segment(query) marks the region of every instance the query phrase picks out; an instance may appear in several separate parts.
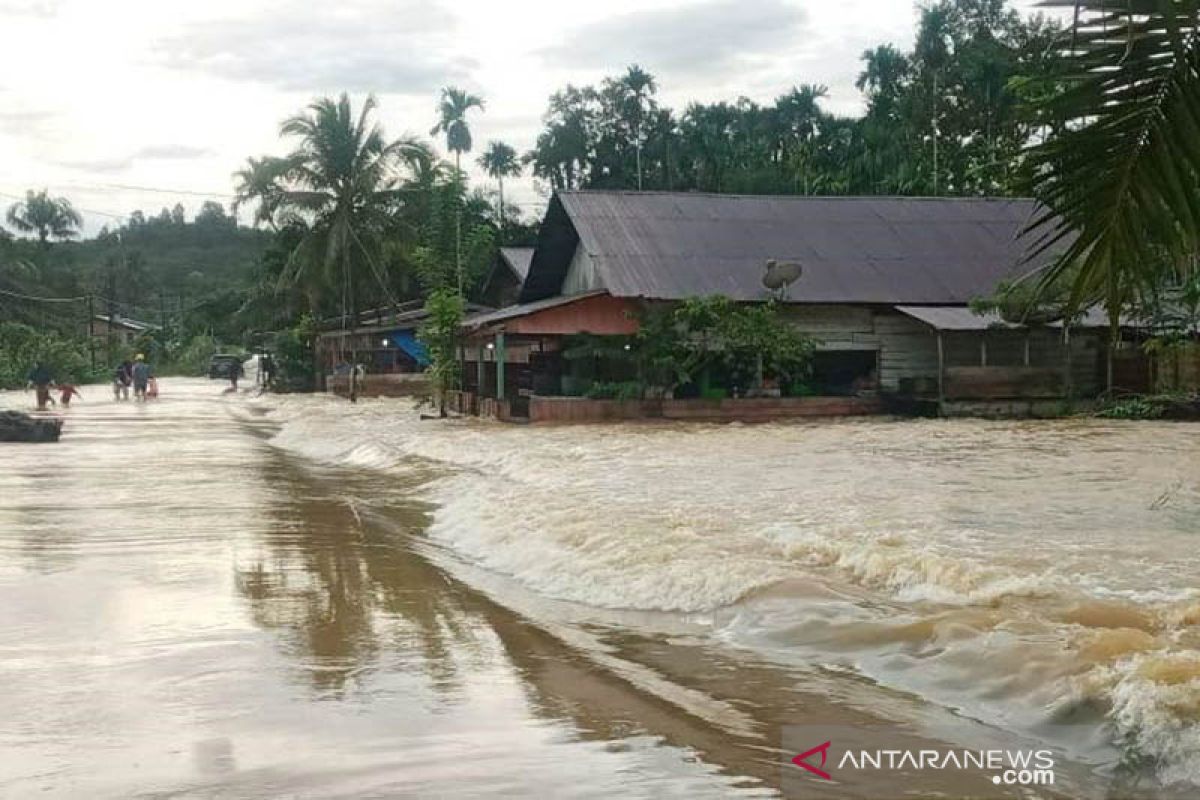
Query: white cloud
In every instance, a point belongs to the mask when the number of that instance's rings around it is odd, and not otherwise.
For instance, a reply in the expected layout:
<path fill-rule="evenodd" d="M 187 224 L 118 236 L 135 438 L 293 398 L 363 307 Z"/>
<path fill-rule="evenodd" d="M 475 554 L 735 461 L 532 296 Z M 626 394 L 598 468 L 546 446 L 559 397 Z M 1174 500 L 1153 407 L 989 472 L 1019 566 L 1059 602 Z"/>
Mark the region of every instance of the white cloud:
<path fill-rule="evenodd" d="M 501 139 L 524 151 L 534 144 L 549 94 L 567 83 L 595 83 L 637 61 L 660 80 L 660 102 L 680 109 L 689 99 L 708 102 L 743 95 L 765 103 L 797 83 L 827 83 L 831 110 L 853 114 L 862 104 L 853 83 L 861 50 L 880 42 L 909 47 L 916 17 L 913 0 L 607 0 L 513 0 L 503 3 L 468 0 L 345 0 L 327 4 L 302 0 L 215 0 L 186 4 L 147 0 L 0 0 L 0 82 L 0 192 L 12 195 L 42 185 L 73 198 L 82 207 L 119 214 L 183 203 L 192 212 L 204 198 L 149 191 L 138 187 L 208 193 L 226 202 L 233 173 L 249 155 L 284 151 L 277 125 L 319 95 L 349 90 L 357 103 L 368 91 L 379 95 L 381 120 L 389 134 L 426 134 L 434 122 L 438 87 L 455 82 L 487 98 L 487 111 L 471 117 L 477 152 L 491 139 Z M 512 203 L 534 213 L 545 204 L 528 179 L 505 183 Z M 491 185 L 475 166 L 476 151 L 464 161 L 477 183 Z M 89 231 L 109 220 L 90 214 Z"/>

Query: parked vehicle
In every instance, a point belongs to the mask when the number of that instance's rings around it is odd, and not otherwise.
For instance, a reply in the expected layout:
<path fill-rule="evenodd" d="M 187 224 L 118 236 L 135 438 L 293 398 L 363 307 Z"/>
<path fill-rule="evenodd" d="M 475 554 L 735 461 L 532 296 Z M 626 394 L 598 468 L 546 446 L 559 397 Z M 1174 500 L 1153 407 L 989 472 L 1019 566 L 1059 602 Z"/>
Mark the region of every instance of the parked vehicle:
<path fill-rule="evenodd" d="M 208 378 L 213 379 L 229 380 L 236 369 L 236 373 L 239 377 L 243 374 L 242 361 L 242 356 L 233 354 L 216 354 L 211 357 L 208 370 Z"/>

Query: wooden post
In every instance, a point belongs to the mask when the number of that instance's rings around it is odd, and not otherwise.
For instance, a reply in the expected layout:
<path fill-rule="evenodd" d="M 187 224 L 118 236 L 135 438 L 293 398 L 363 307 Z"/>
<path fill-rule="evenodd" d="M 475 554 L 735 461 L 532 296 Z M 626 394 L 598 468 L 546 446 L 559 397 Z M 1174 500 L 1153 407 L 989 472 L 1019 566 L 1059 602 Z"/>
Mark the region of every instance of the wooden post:
<path fill-rule="evenodd" d="M 986 334 L 981 332 L 980 347 L 980 367 L 987 367 L 987 349 Z"/>
<path fill-rule="evenodd" d="M 497 401 L 505 399 L 505 334 L 503 330 L 496 334 L 495 349 L 496 364 L 497 386 Z"/>
<path fill-rule="evenodd" d="M 945 355 L 942 331 L 937 331 L 937 342 L 938 374 L 937 379 L 938 391 L 939 415 L 943 412 L 943 407 L 945 400 L 945 391 L 944 387 L 945 377 Z"/>
<path fill-rule="evenodd" d="M 1107 349 L 1106 368 L 1106 394 L 1111 396 L 1114 388 L 1114 360 L 1115 352 L 1119 344 L 1119 338 L 1120 334 L 1119 329 L 1110 332 L 1109 340 Z"/>
<path fill-rule="evenodd" d="M 477 348 L 477 366 L 476 397 L 482 397 L 485 386 L 485 357 L 486 349 L 482 341 Z"/>
<path fill-rule="evenodd" d="M 1024 366 L 1029 367 L 1031 363 L 1030 333 L 1027 329 L 1024 336 L 1024 345 L 1023 360 Z"/>
<path fill-rule="evenodd" d="M 1069 401 L 1073 394 L 1073 384 L 1072 347 L 1071 343 L 1069 323 L 1064 320 L 1063 335 L 1063 341 L 1065 350 L 1064 359 L 1064 397 Z"/>

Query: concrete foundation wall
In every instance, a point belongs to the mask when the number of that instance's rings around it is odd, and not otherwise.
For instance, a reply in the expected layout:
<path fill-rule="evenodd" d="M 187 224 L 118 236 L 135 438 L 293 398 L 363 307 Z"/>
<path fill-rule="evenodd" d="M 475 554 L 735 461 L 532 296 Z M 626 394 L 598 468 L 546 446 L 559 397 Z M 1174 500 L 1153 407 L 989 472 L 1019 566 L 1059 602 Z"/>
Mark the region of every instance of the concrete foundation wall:
<path fill-rule="evenodd" d="M 431 391 L 430 381 L 423 373 L 398 373 L 396 374 L 369 374 L 364 377 L 359 387 L 359 397 L 416 397 L 429 395 Z M 343 396 L 349 396 L 349 377 L 345 375 L 330 375 L 326 377 L 327 391 Z"/>
<path fill-rule="evenodd" d="M 529 421 L 538 423 L 595 422 L 617 420 L 652 419 L 729 422 L 765 422 L 787 418 L 847 416 L 883 413 L 883 407 L 879 398 L 841 397 L 758 398 L 711 400 L 698 399 L 676 400 L 603 400 L 568 397 L 534 397 L 529 401 Z"/>

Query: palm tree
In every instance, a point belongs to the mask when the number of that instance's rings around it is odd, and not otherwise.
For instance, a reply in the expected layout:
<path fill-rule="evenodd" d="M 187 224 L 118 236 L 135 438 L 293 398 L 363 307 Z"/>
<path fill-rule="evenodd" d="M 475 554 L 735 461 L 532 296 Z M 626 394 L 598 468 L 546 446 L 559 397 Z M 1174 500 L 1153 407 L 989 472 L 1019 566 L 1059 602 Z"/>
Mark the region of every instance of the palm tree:
<path fill-rule="evenodd" d="M 273 230 L 278 231 L 278 222 L 276 216 L 282 199 L 280 181 L 288 169 L 289 165 L 286 159 L 265 156 L 261 158 L 249 157 L 244 168 L 235 172 L 234 177 L 236 181 L 233 211 L 235 217 L 240 208 L 248 202 L 257 202 L 251 224 L 256 227 L 264 223 L 270 226 Z"/>
<path fill-rule="evenodd" d="M 454 154 L 456 179 L 462 180 L 460 160 L 461 154 L 472 149 L 472 137 L 466 117 L 468 112 L 473 108 L 484 109 L 483 98 L 456 87 L 444 87 L 438 108 L 439 122 L 430 130 L 430 135 L 436 135 L 440 132 L 445 134 L 448 149 Z M 456 266 L 460 294 L 464 291 L 461 249 L 461 220 L 456 218 Z"/>
<path fill-rule="evenodd" d="M 629 66 L 619 82 L 626 95 L 629 113 L 633 116 L 636 160 L 637 187 L 640 191 L 643 187 L 641 155 L 644 144 L 643 129 L 644 120 L 647 113 L 647 101 L 657 90 L 657 85 L 652 75 L 635 64 Z"/>
<path fill-rule="evenodd" d="M 1046 209 L 1028 228 L 1040 234 L 1031 255 L 1056 252 L 1053 263 L 1040 274 L 1039 287 L 1044 290 L 1061 278 L 1069 283 L 1071 308 L 1102 301 L 1115 327 L 1123 302 L 1162 283 L 1164 268 L 1182 278 L 1195 270 L 1195 256 L 1200 250 L 1200 136 L 1195 131 L 1200 114 L 1200 0 L 1077 0 L 1074 24 L 1067 47 L 1064 87 L 1039 108 L 1053 122 L 1058 134 L 1027 152 L 1034 192 Z"/>
<path fill-rule="evenodd" d="M 10 224 L 19 231 L 27 233 L 36 233 L 40 243 L 45 246 L 50 238 L 61 239 L 72 238 L 77 235 L 83 223 L 81 216 L 66 197 L 51 197 L 46 189 L 39 192 L 27 191 L 25 200 L 12 204 L 7 213 L 7 218 Z"/>
<path fill-rule="evenodd" d="M 504 199 L 504 188 L 503 181 L 505 177 L 515 177 L 520 175 L 522 171 L 522 165 L 515 149 L 506 143 L 499 141 L 491 141 L 477 162 L 488 175 L 497 180 L 499 185 L 499 228 L 502 232 L 505 220 Z"/>
<path fill-rule="evenodd" d="M 357 321 L 356 285 L 360 277 L 371 276 L 385 293 L 391 294 L 380 264 L 382 245 L 394 226 L 394 212 L 405 197 L 401 179 L 406 169 L 432 157 L 427 145 L 409 138 L 390 141 L 370 118 L 377 105 L 374 97 L 367 98 L 356 116 L 346 93 L 335 100 L 326 97 L 313 102 L 306 111 L 283 122 L 280 135 L 296 140 L 296 149 L 284 158 L 250 159 L 246 168 L 238 172 L 238 202 L 259 199 L 256 219 L 295 233 L 297 240 L 276 280 L 277 289 L 288 284 L 302 286 L 311 311 L 318 312 L 323 298 L 332 291 L 342 293 L 342 316 L 353 329 Z"/>
<path fill-rule="evenodd" d="M 466 117 L 468 112 L 473 108 L 484 109 L 484 102 L 482 98 L 456 87 L 447 87 L 442 90 L 440 103 L 438 107 L 439 121 L 430 131 L 430 135 L 445 134 L 447 147 L 454 155 L 456 169 L 461 171 L 460 162 L 461 153 L 470 152 L 473 143 L 469 126 Z"/>

